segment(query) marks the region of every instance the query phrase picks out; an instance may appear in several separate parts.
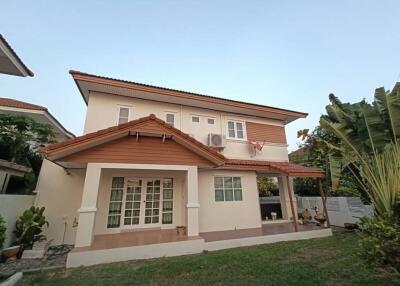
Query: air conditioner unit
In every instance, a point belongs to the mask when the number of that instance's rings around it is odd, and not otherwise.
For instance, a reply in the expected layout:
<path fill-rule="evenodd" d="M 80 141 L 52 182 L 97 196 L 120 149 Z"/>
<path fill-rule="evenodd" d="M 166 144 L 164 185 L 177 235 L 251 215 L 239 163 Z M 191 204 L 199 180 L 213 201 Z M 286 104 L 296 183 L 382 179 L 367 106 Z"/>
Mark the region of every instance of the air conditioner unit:
<path fill-rule="evenodd" d="M 215 134 L 212 133 L 208 134 L 208 146 L 216 148 L 224 148 L 226 144 L 226 140 L 225 136 L 220 134 Z"/>

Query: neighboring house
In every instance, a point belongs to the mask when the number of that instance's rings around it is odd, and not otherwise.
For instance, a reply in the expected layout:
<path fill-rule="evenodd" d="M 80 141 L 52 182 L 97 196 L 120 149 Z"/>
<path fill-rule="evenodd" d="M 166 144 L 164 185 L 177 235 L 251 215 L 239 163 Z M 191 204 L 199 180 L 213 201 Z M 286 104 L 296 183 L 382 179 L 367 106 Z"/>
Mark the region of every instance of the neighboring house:
<path fill-rule="evenodd" d="M 321 178 L 324 174 L 319 170 L 289 163 L 285 130 L 285 125 L 299 118 L 305 118 L 307 114 L 300 112 L 225 99 L 71 71 L 72 76 L 87 106 L 87 112 L 83 136 L 48 146 L 43 149 L 46 159 L 43 164 L 37 187 L 36 205 L 46 207 L 46 216 L 50 224 L 45 234 L 56 244 L 65 243 L 76 245 L 68 257 L 67 267 L 72 267 L 123 260 L 185 254 L 267 242 L 325 236 L 331 234 L 331 230 L 297 225 L 297 210 L 292 188 L 292 177 L 304 177 Z M 274 176 L 278 178 L 282 215 L 285 223 L 275 224 L 262 224 L 257 186 L 258 176 Z M 182 229 L 186 231 L 185 235 L 180 234 Z"/>
<path fill-rule="evenodd" d="M 0 73 L 18 76 L 26 77 L 28 76 L 33 77 L 34 75 L 32 71 L 25 65 L 3 36 L 0 33 Z"/>
<path fill-rule="evenodd" d="M 55 141 L 60 142 L 68 139 L 75 138 L 74 134 L 65 129 L 61 123 L 48 111 L 48 109 L 42 106 L 16 100 L 8 98 L 0 98 L 0 114 L 8 114 L 18 116 L 24 116 L 29 117 L 35 121 L 42 124 L 47 124 L 51 126 L 55 134 Z"/>
<path fill-rule="evenodd" d="M 30 172 L 31 168 L 1 159 L 0 160 L 0 194 L 1 194 L 5 193 L 7 188 L 10 177 L 14 175 L 15 176 L 21 177 Z"/>

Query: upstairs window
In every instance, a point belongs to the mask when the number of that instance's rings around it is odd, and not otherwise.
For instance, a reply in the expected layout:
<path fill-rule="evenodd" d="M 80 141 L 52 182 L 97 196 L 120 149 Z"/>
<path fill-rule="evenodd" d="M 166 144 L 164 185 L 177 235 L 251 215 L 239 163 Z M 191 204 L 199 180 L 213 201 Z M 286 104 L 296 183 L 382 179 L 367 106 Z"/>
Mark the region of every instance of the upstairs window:
<path fill-rule="evenodd" d="M 165 121 L 172 126 L 174 126 L 175 120 L 175 114 L 171 113 L 166 113 L 165 117 Z"/>
<path fill-rule="evenodd" d="M 215 124 L 215 119 L 213 118 L 208 118 L 207 121 L 208 124 L 213 125 Z"/>
<path fill-rule="evenodd" d="M 127 123 L 129 121 L 129 117 L 130 109 L 131 108 L 127 107 L 120 106 L 118 112 L 118 125 L 125 123 Z"/>
<path fill-rule="evenodd" d="M 230 120 L 228 121 L 227 122 L 227 137 L 231 139 L 235 139 L 244 140 L 245 136 L 244 126 L 243 122 L 239 121 L 236 121 Z"/>
<path fill-rule="evenodd" d="M 193 115 L 191 118 L 192 122 L 197 123 L 201 122 L 200 121 L 200 117 L 198 116 Z"/>

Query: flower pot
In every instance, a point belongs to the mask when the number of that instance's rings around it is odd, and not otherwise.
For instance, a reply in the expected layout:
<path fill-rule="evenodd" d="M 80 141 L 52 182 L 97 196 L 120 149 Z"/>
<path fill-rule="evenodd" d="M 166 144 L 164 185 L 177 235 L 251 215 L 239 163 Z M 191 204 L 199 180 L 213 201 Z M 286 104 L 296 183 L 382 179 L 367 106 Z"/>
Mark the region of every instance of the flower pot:
<path fill-rule="evenodd" d="M 2 254 L 6 261 L 11 260 L 15 260 L 17 258 L 17 254 L 19 253 L 21 246 L 19 245 L 15 246 L 14 246 L 3 249 Z"/>

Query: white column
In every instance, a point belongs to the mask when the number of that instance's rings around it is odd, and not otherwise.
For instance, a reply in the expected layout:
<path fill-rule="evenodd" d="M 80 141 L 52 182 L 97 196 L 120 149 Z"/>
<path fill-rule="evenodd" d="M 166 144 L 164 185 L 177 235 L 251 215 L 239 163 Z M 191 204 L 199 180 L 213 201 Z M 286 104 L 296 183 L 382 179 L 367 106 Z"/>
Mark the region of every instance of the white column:
<path fill-rule="evenodd" d="M 187 182 L 187 203 L 186 208 L 187 212 L 186 216 L 187 236 L 199 236 L 199 210 L 200 204 L 199 206 L 198 191 L 198 171 L 197 166 L 193 166 L 188 169 L 186 178 Z"/>
<path fill-rule="evenodd" d="M 79 218 L 78 225 L 75 242 L 75 247 L 81 247 L 90 246 L 92 242 L 93 238 L 94 227 L 97 208 L 97 202 L 99 187 L 101 172 L 101 168 L 97 164 L 89 163 L 88 162 L 87 167 L 86 174 L 83 191 L 81 206 L 79 210 Z"/>
<path fill-rule="evenodd" d="M 7 172 L 4 171 L 0 171 L 0 193 L 5 193 L 8 185 L 9 177 L 10 177 Z"/>
<path fill-rule="evenodd" d="M 283 219 L 291 219 L 292 217 L 290 202 L 289 194 L 288 191 L 287 176 L 279 176 L 278 179 L 279 193 L 281 205 Z M 291 178 L 289 179 L 291 186 L 293 201 L 295 212 L 296 214 L 297 212 L 297 203 L 293 190 L 293 179 Z"/>

